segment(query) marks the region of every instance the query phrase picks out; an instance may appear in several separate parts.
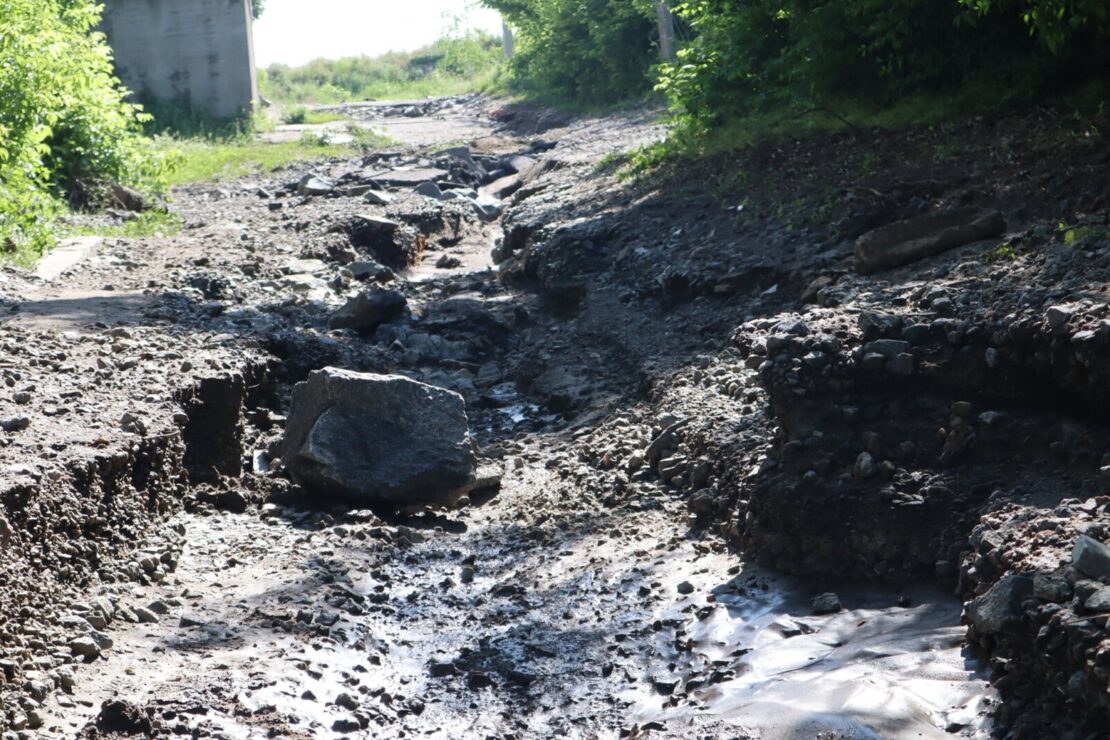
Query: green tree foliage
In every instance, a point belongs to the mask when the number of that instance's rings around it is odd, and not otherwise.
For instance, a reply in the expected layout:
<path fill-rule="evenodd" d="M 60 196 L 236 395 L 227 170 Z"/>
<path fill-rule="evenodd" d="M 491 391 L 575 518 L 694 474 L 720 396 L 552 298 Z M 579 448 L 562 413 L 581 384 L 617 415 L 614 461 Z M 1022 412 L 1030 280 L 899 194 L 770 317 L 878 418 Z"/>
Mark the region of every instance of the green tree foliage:
<path fill-rule="evenodd" d="M 482 0 L 485 4 L 500 11 L 517 33 L 516 53 L 509 63 L 513 84 L 521 91 L 554 100 L 594 105 L 629 100 L 643 95 L 651 89 L 653 81 L 650 70 L 659 57 L 653 3 L 646 0 Z"/>
<path fill-rule="evenodd" d="M 1029 27 L 1032 33 L 1039 36 L 1045 45 L 1054 52 L 1058 52 L 1078 37 L 1092 33 L 1105 40 L 1110 33 L 1110 5 L 1104 0 L 959 0 L 962 4 L 972 9 L 981 17 L 989 17 L 995 13 L 1018 13 Z"/>
<path fill-rule="evenodd" d="M 143 115 L 138 107 L 124 102 L 126 92 L 114 76 L 110 51 L 102 34 L 93 31 L 99 19 L 99 7 L 90 0 L 0 0 L 0 246 L 7 251 L 39 251 L 50 242 L 49 222 L 67 196 L 86 197 L 104 183 L 114 181 L 153 189 L 160 184 L 165 165 L 142 138 Z"/>
<path fill-rule="evenodd" d="M 1099 51 L 1092 35 L 1097 28 L 1106 28 L 1104 0 L 683 0 L 674 9 L 693 32 L 693 40 L 680 51 L 676 63 L 662 67 L 659 87 L 669 95 L 688 132 L 704 134 L 731 118 L 787 107 L 820 109 L 847 102 L 881 108 L 913 95 L 942 93 L 976 85 L 992 97 L 1033 94 L 1039 87 L 1105 70 L 1105 51 Z"/>
<path fill-rule="evenodd" d="M 265 0 L 251 0 L 252 14 L 254 19 L 258 19 L 264 11 Z"/>

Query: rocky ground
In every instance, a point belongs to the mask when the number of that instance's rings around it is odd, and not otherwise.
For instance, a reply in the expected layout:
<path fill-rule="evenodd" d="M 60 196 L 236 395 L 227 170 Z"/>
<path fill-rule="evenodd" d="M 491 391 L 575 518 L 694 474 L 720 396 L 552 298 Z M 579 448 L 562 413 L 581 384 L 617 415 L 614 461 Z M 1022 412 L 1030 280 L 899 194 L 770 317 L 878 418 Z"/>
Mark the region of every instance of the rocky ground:
<path fill-rule="evenodd" d="M 582 120 L 472 97 L 344 111 L 399 141 L 394 149 L 177 191 L 172 206 L 186 224 L 179 236 L 108 241 L 33 275 L 9 268 L 2 274 L 0 437 L 0 725 L 10 737 L 928 737 L 1096 737 L 1109 712 L 1110 638 L 1103 638 L 1110 605 L 1105 424 L 1107 196 L 1102 176 L 1110 151 L 1097 131 L 1042 113 L 931 130 L 857 132 L 763 145 L 736 157 L 630 182 L 617 172 L 624 152 L 663 135 L 649 111 Z M 329 501 L 290 480 L 281 441 L 294 385 L 324 366 L 403 375 L 462 395 L 484 485 L 451 505 L 391 512 Z M 930 212 L 979 213 L 997 210 L 953 249 L 887 269 L 862 266 L 854 247 L 882 239 L 870 230 Z M 936 224 L 918 238 L 935 246 Z"/>

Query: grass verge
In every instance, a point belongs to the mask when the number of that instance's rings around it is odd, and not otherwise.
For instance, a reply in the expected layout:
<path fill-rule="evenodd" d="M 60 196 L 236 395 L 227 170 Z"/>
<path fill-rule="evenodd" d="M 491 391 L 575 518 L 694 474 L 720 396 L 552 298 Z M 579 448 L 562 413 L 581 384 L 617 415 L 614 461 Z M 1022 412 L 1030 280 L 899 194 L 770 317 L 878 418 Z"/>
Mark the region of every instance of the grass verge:
<path fill-rule="evenodd" d="M 272 143 L 250 137 L 223 139 L 178 139 L 167 137 L 159 139 L 159 146 L 181 153 L 181 165 L 170 177 L 171 184 L 180 185 L 206 181 L 216 181 L 266 172 L 291 163 L 354 155 L 369 148 L 387 146 L 393 143 L 388 138 L 363 128 L 352 127 L 349 131 L 354 140 L 349 143 L 333 143 L 327 135 L 308 132 L 296 141 Z"/>

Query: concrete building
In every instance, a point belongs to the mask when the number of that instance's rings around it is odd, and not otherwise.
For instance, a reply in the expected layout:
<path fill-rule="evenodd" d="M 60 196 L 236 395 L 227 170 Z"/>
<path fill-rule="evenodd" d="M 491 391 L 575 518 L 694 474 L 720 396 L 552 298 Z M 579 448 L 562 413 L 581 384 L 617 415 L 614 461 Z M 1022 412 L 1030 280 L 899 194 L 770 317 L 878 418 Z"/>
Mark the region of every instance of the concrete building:
<path fill-rule="evenodd" d="M 220 119 L 232 118 L 249 111 L 258 94 L 253 50 L 251 0 L 105 0 L 105 10 L 101 28 L 106 34 L 115 54 L 117 72 L 123 83 L 143 101 L 185 102 Z"/>

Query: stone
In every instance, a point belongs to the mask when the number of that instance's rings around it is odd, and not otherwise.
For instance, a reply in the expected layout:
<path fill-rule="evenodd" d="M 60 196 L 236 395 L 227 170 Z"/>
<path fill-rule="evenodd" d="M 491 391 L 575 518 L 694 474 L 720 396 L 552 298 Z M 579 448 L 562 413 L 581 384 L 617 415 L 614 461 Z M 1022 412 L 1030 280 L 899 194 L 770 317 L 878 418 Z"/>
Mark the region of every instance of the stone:
<path fill-rule="evenodd" d="M 853 467 L 853 475 L 858 478 L 863 479 L 872 477 L 876 471 L 876 465 L 873 456 L 866 451 L 859 454 Z"/>
<path fill-rule="evenodd" d="M 864 234 L 858 238 L 855 248 L 855 269 L 862 275 L 911 263 L 963 245 L 997 236 L 1005 232 L 1006 222 L 998 211 L 970 207 L 932 213 L 887 225 Z"/>
<path fill-rule="evenodd" d="M 69 647 L 73 655 L 79 657 L 89 660 L 94 660 L 99 657 L 101 653 L 101 649 L 97 642 L 90 637 L 81 637 L 73 640 L 69 643 Z"/>
<path fill-rule="evenodd" d="M 1051 332 L 1055 333 L 1062 332 L 1067 326 L 1072 317 L 1077 313 L 1080 307 L 1078 304 L 1063 304 L 1051 306 L 1047 310 L 1045 316 L 1046 325 Z"/>
<path fill-rule="evenodd" d="M 828 592 L 820 594 L 814 598 L 812 604 L 814 613 L 818 615 L 837 613 L 842 610 L 842 606 L 839 597 L 835 592 Z"/>
<path fill-rule="evenodd" d="M 513 174 L 498 179 L 493 182 L 486 185 L 481 188 L 482 193 L 501 200 L 507 198 L 519 190 L 522 185 L 522 181 L 519 175 Z"/>
<path fill-rule="evenodd" d="M 865 354 L 878 354 L 888 361 L 893 360 L 904 354 L 912 354 L 912 348 L 910 343 L 902 340 L 886 339 L 880 339 L 869 342 L 862 347 Z"/>
<path fill-rule="evenodd" d="M 393 269 L 402 269 L 417 263 L 425 245 L 425 237 L 411 227 L 390 219 L 364 214 L 352 217 L 339 227 L 348 234 L 352 246 L 368 250 L 375 260 Z"/>
<path fill-rule="evenodd" d="M 414 189 L 414 193 L 438 200 L 444 200 L 444 193 L 436 183 L 431 181 L 420 182 Z"/>
<path fill-rule="evenodd" d="M 393 279 L 395 275 L 391 269 L 377 262 L 369 260 L 350 262 L 345 268 L 350 271 L 353 277 L 358 280 L 371 280 L 377 282 L 386 282 Z"/>
<path fill-rule="evenodd" d="M 991 587 L 987 592 L 971 601 L 968 607 L 968 616 L 978 633 L 985 635 L 995 635 L 1005 631 L 1020 618 L 1022 605 L 1034 592 L 1033 580 L 1027 576 L 1016 574 L 1010 574 L 1005 576 Z"/>
<path fill-rule="evenodd" d="M 308 195 L 324 195 L 330 193 L 335 189 L 335 184 L 323 178 L 313 175 L 306 175 L 298 182 L 297 189 L 298 194 L 303 196 Z"/>
<path fill-rule="evenodd" d="M 373 175 L 371 179 L 377 186 L 389 185 L 397 187 L 414 187 L 426 181 L 440 181 L 448 178 L 450 174 L 447 170 L 436 168 L 416 168 L 412 169 L 397 169 Z"/>
<path fill-rule="evenodd" d="M 393 196 L 383 191 L 371 189 L 363 195 L 363 201 L 372 205 L 388 205 L 393 202 Z"/>
<path fill-rule="evenodd" d="M 358 331 L 367 331 L 375 328 L 381 324 L 395 319 L 401 316 L 407 304 L 407 298 L 396 290 L 364 290 L 348 300 L 345 305 L 332 314 L 329 320 L 329 329 L 352 329 Z"/>
<path fill-rule="evenodd" d="M 291 476 L 313 494 L 354 503 L 401 508 L 414 505 L 451 504 L 474 487 L 477 476 L 476 454 L 469 433 L 464 400 L 459 394 L 401 376 L 360 373 L 330 367 L 314 372 L 294 389 L 283 442 L 283 458 Z"/>
<path fill-rule="evenodd" d="M 693 593 L 694 587 L 691 583 L 687 581 L 683 581 L 677 585 L 677 590 L 679 594 L 686 595 Z"/>
<path fill-rule="evenodd" d="M 1088 597 L 1084 603 L 1084 607 L 1089 611 L 1100 613 L 1110 613 L 1110 586 L 1104 586 Z"/>
<path fill-rule="evenodd" d="M 1092 578 L 1103 580 L 1110 579 L 1110 547 L 1086 535 L 1082 535 L 1077 540 L 1072 553 L 1072 565 L 1080 572 Z"/>

